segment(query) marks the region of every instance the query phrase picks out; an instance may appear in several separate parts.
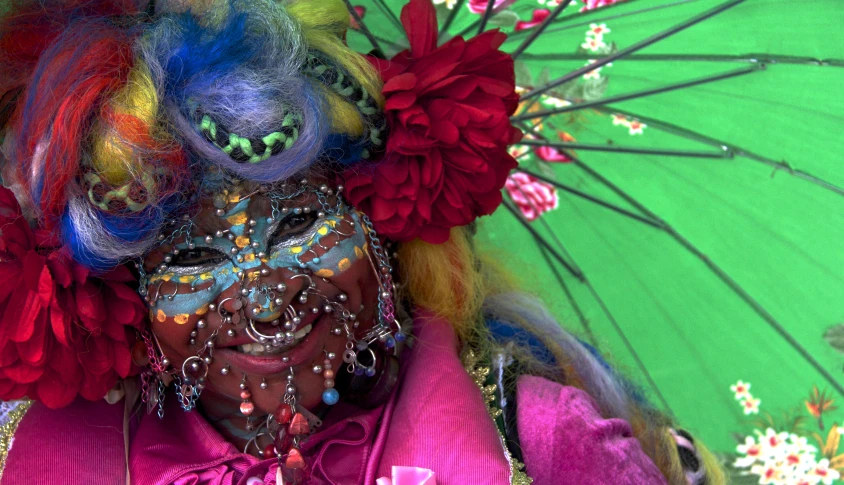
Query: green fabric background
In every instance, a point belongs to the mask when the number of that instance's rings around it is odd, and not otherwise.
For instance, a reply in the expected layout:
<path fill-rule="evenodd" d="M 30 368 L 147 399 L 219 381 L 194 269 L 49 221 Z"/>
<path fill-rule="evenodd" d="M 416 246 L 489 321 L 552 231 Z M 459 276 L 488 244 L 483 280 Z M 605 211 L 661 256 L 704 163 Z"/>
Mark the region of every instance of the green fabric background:
<path fill-rule="evenodd" d="M 591 168 L 658 217 L 701 253 L 697 255 L 665 229 L 653 227 L 561 190 L 558 207 L 530 225 L 548 238 L 550 229 L 581 272 L 588 284 L 555 265 L 605 353 L 633 379 L 650 389 L 626 344 L 607 316 L 611 313 L 681 424 L 719 451 L 736 447 L 731 432 L 739 429 L 746 416 L 728 388 L 738 380 L 750 382 L 763 411 L 774 413 L 801 406 L 815 383 L 822 388 L 831 386 L 754 308 L 712 270 L 714 264 L 732 279 L 838 380 L 842 381 L 842 356 L 823 340 L 824 330 L 844 321 L 844 144 L 844 2 L 833 0 L 749 0 L 603 69 L 608 83 L 604 98 L 748 67 L 743 60 L 649 60 L 640 57 L 653 54 L 803 57 L 833 60 L 832 65 L 775 62 L 754 73 L 692 87 L 554 117 L 552 124 L 585 144 L 716 152 L 719 142 L 811 174 L 836 187 L 826 187 L 749 156 L 698 158 L 575 150 L 583 165 L 542 163 L 531 155 L 521 159 L 526 169 L 543 173 L 560 183 L 638 213 L 642 212 L 583 168 Z M 588 56 L 573 60 L 537 58 L 537 54 L 575 55 L 591 22 L 605 23 L 612 31 L 604 37 L 622 49 L 724 2 L 717 0 L 633 0 L 581 14 L 577 1 L 519 59 L 537 81 L 546 67 L 550 80 L 584 65 Z M 481 221 L 481 238 L 517 272 L 524 274 L 531 290 L 539 293 L 567 328 L 585 336 L 581 321 L 533 238 L 505 207 Z M 622 110 L 688 129 L 711 138 L 713 143 L 692 140 L 650 122 L 642 135 L 630 136 L 624 127 L 613 125 L 607 112 Z M 363 22 L 378 36 L 402 44 L 400 32 L 374 1 L 351 2 L 368 8 Z M 537 0 L 519 0 L 508 8 L 526 21 L 540 5 Z M 463 6 L 450 31 L 456 32 L 479 18 Z M 365 52 L 373 48 L 360 33 L 349 33 L 349 43 Z M 504 47 L 513 50 L 527 35 L 519 34 Z M 397 12 L 404 1 L 392 0 L 385 2 Z M 398 47 L 382 44 L 389 56 Z M 509 23 L 501 16 L 492 23 Z"/>

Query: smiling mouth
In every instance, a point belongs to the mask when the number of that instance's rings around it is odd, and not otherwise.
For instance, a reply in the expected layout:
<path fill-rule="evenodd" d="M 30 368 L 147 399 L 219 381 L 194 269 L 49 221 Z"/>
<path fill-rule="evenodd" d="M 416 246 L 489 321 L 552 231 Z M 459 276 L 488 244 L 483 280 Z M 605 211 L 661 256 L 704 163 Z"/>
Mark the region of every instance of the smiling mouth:
<path fill-rule="evenodd" d="M 273 342 L 267 342 L 261 343 L 257 342 L 238 345 L 234 347 L 238 352 L 253 356 L 271 356 L 281 354 L 290 350 L 299 344 L 313 329 L 314 323 L 309 323 L 294 333 L 292 340 L 286 340 L 283 344 L 277 345 Z"/>

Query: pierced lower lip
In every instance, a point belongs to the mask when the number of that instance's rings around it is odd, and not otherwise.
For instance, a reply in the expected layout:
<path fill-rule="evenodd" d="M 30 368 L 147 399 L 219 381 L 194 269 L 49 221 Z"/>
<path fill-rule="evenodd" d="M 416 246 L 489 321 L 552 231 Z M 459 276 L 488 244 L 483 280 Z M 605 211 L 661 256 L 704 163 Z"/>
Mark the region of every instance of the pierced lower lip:
<path fill-rule="evenodd" d="M 247 374 L 269 375 L 283 372 L 289 368 L 303 363 L 316 352 L 327 334 L 324 330 L 327 323 L 325 319 L 326 313 L 312 323 L 313 327 L 310 333 L 303 338 L 300 342 L 289 350 L 281 353 L 265 356 L 258 356 L 246 354 L 228 347 L 218 348 L 215 353 L 217 357 L 227 362 L 233 367 Z M 289 362 L 282 361 L 283 357 L 289 357 Z"/>

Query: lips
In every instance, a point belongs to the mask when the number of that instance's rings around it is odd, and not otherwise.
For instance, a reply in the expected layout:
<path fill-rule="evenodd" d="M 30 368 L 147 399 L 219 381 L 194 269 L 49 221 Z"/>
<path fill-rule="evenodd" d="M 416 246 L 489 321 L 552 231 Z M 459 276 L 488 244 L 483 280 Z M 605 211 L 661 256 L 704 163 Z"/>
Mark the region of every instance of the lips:
<path fill-rule="evenodd" d="M 232 339 L 225 347 L 218 347 L 215 353 L 216 357 L 226 361 L 233 367 L 247 374 L 268 375 L 281 373 L 291 367 L 305 363 L 308 359 L 313 357 L 324 345 L 324 340 L 328 336 L 329 314 L 323 314 L 312 323 L 303 322 L 299 330 L 305 329 L 306 326 L 311 325 L 312 329 L 303 339 L 289 349 L 273 354 L 264 356 L 241 352 L 233 347 L 249 344 L 254 345 L 254 341 L 248 338 L 240 338 Z"/>

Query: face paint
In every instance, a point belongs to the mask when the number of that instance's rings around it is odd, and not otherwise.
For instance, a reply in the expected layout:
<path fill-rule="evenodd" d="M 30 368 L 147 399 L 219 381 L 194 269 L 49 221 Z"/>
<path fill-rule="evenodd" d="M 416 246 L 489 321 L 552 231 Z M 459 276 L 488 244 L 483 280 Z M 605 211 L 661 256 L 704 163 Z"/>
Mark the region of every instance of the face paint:
<path fill-rule="evenodd" d="M 303 232 L 269 248 L 273 235 L 288 217 L 304 214 L 304 208 L 295 208 L 279 221 L 269 218 L 250 219 L 247 214 L 251 198 L 246 198 L 238 201 L 232 209 L 223 213 L 219 209 L 217 215 L 231 224 L 228 229 L 217 231 L 214 237 L 198 236 L 174 246 L 181 251 L 194 249 L 215 251 L 226 257 L 226 262 L 208 263 L 192 266 L 168 266 L 167 271 L 151 276 L 148 281 L 150 285 L 167 281 L 190 285 L 192 291 L 188 293 L 179 292 L 177 287 L 174 293 L 156 302 L 156 308 L 166 316 L 185 317 L 196 313 L 244 279 L 258 274 L 257 268 L 264 266 L 273 270 L 285 268 L 310 270 L 314 275 L 329 278 L 347 270 L 354 261 L 365 257 L 366 237 L 359 215 L 353 211 L 344 218 L 344 207 L 339 204 L 336 213 L 327 213 Z M 245 298 L 262 310 L 254 314 L 255 318 L 268 318 L 278 312 L 272 294 L 251 284 Z M 340 241 L 329 248 L 321 243 L 333 233 Z M 344 221 L 352 225 L 351 233 L 343 233 L 337 228 Z"/>

